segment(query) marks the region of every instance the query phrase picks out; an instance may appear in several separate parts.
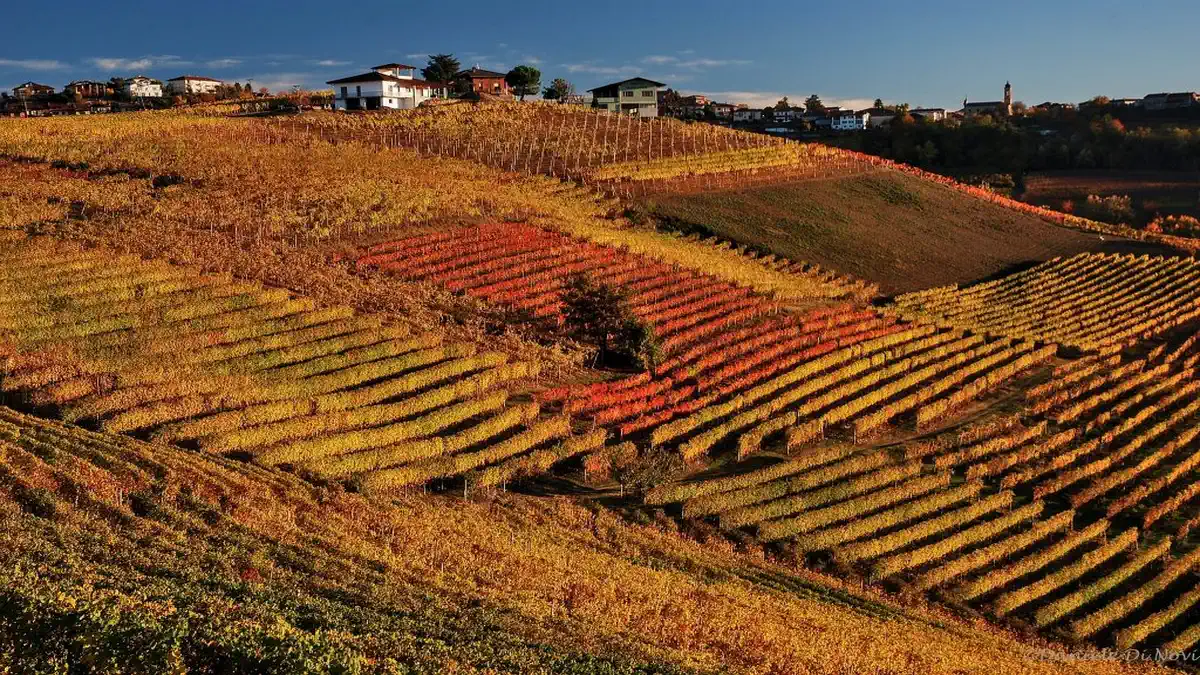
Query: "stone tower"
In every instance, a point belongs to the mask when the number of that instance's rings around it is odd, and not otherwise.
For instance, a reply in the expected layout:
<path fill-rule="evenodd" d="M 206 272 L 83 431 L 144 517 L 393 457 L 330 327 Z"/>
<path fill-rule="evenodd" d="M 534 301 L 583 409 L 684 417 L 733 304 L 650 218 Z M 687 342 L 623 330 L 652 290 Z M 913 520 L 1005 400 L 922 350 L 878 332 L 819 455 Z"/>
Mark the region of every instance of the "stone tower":
<path fill-rule="evenodd" d="M 1012 104 L 1012 88 L 1010 82 L 1006 82 L 1004 89 L 1004 95 L 1003 100 L 1005 112 L 1006 115 L 1011 116 L 1013 111 Z"/>

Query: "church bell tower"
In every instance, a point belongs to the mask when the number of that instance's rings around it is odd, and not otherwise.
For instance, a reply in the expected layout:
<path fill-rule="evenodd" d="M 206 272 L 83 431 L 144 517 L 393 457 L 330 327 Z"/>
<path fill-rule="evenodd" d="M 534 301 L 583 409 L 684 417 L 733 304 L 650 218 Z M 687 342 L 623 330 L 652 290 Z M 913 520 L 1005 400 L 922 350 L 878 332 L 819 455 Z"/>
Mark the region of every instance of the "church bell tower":
<path fill-rule="evenodd" d="M 1006 82 L 1004 89 L 1004 97 L 1003 99 L 1006 115 L 1011 116 L 1013 111 L 1012 104 L 1012 88 L 1010 82 Z"/>

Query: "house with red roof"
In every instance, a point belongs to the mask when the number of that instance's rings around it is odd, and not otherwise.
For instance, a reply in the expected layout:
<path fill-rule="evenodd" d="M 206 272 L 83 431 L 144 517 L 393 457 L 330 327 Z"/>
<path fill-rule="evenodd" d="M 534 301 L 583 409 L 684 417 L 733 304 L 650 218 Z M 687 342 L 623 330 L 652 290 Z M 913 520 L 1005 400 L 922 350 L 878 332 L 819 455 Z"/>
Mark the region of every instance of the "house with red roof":
<path fill-rule="evenodd" d="M 506 74 L 483 69 L 476 65 L 470 69 L 462 71 L 457 75 L 458 80 L 467 84 L 469 91 L 478 94 L 488 94 L 500 96 L 507 96 L 511 94 L 509 86 L 505 80 Z"/>
<path fill-rule="evenodd" d="M 376 66 L 366 73 L 333 80 L 327 82 L 334 90 L 334 110 L 359 110 L 410 109 L 437 95 L 443 85 L 415 78 L 415 66 L 397 63 L 389 63 Z"/>

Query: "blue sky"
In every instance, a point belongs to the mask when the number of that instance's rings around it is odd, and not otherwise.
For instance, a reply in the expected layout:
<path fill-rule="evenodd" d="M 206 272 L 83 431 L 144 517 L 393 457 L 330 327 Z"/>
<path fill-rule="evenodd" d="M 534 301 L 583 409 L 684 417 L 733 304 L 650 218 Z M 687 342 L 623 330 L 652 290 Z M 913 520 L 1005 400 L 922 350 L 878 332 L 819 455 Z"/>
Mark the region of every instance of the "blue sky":
<path fill-rule="evenodd" d="M 581 90 L 637 74 L 661 80 L 680 91 L 707 93 L 732 102 L 771 103 L 783 94 L 798 99 L 817 92 L 827 103 L 885 101 L 928 106 L 957 106 L 965 95 L 973 100 L 999 99 L 1005 79 L 1013 82 L 1015 99 L 1032 104 L 1045 100 L 1080 101 L 1097 94 L 1132 97 L 1163 90 L 1200 90 L 1195 44 L 1200 31 L 1200 3 L 1196 0 L 1018 0 L 1006 2 L 861 0 L 855 3 L 761 0 L 751 3 L 706 0 L 621 2 L 560 0 L 513 3 L 479 0 L 451 3 L 212 0 L 205 3 L 59 0 L 5 3 L 5 39 L 0 42 L 0 90 L 30 79 L 59 87 L 73 79 L 147 74 L 159 78 L 198 74 L 278 89 L 297 84 L 312 86 L 392 60 L 423 66 L 425 54 L 451 51 L 465 64 L 501 70 L 523 63 L 537 65 L 545 81 L 564 76 Z"/>

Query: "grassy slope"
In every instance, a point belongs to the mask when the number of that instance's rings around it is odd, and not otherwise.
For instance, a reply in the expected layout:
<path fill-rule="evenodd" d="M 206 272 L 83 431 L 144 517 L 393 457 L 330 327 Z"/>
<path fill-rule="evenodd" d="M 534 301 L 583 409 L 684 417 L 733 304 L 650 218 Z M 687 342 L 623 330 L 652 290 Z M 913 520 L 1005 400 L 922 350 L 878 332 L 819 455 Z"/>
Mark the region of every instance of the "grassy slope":
<path fill-rule="evenodd" d="M 760 244 L 781 255 L 818 264 L 877 282 L 885 294 L 913 291 L 932 286 L 978 280 L 1022 264 L 1061 255 L 1100 250 L 1155 250 L 1133 242 L 1100 241 L 1096 235 L 1070 231 L 897 172 L 878 172 L 849 178 L 776 185 L 752 189 L 649 198 L 646 206 L 657 215 L 687 225 L 698 226 L 743 243 Z"/>
<path fill-rule="evenodd" d="M 768 563 L 733 550 L 720 537 L 707 547 L 675 533 L 668 519 L 640 526 L 570 500 L 509 496 L 481 502 L 415 494 L 388 506 L 307 484 L 285 473 L 28 418 L 0 407 L 0 592 L 0 659 L 24 673 L 87 661 L 103 672 L 673 672 L 682 671 L 947 673 L 952 672 L 1061 672 L 1060 664 L 1035 662 L 1012 638 L 892 604 L 884 598 L 841 588 L 832 580 Z M 1079 672 L 1123 672 L 1115 663 L 1078 663 Z"/>

